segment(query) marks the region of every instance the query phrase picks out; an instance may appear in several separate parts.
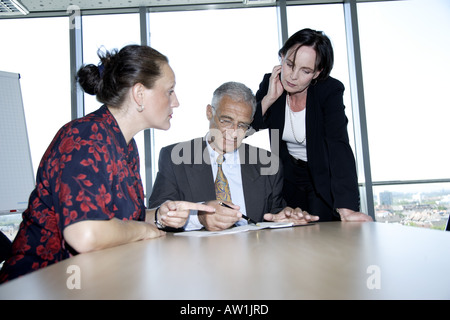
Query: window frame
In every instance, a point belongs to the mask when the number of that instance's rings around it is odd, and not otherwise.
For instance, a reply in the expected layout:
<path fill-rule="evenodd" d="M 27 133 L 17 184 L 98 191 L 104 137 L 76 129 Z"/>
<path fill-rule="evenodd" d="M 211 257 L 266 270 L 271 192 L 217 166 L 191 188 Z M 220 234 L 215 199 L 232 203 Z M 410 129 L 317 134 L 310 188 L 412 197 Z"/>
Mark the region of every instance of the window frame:
<path fill-rule="evenodd" d="M 350 85 L 355 143 L 355 154 L 357 165 L 361 198 L 361 210 L 373 218 L 375 213 L 372 186 L 408 184 L 421 184 L 446 183 L 450 182 L 450 178 L 415 180 L 389 181 L 372 181 L 369 154 L 369 150 L 364 95 L 364 85 L 362 81 L 361 58 L 361 52 L 357 19 L 357 3 L 374 1 L 383 2 L 393 0 L 324 0 L 296 1 L 278 0 L 276 4 L 262 4 L 256 6 L 276 6 L 278 18 L 279 46 L 287 39 L 287 19 L 286 10 L 287 6 L 319 4 L 334 4 L 339 3 L 343 5 L 346 28 L 347 50 L 350 72 Z M 155 12 L 202 10 L 216 10 L 234 8 L 249 8 L 244 4 L 239 2 L 229 3 L 186 5 L 159 6 L 93 10 L 80 10 L 81 17 L 88 15 L 131 13 L 139 13 L 141 40 L 141 44 L 150 44 L 150 30 L 149 25 L 150 13 Z M 73 81 L 76 71 L 82 62 L 82 22 L 80 28 L 74 28 L 70 30 L 71 74 L 71 113 L 73 118 L 84 115 L 84 100 L 79 88 Z M 149 129 L 144 131 L 145 143 L 145 167 L 146 185 L 144 186 L 146 197 L 150 195 L 154 177 L 155 167 L 154 143 L 153 130 Z M 31 18 L 63 16 L 67 16 L 67 12 L 43 12 L 30 14 L 25 18 Z M 2 17 L 2 19 L 14 19 L 14 17 Z"/>

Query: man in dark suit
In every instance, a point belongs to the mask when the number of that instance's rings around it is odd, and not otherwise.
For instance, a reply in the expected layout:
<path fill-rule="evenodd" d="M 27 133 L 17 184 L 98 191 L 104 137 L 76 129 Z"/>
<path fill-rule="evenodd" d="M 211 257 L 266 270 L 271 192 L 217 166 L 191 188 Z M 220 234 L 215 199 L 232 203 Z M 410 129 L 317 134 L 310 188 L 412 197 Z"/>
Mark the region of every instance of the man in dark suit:
<path fill-rule="evenodd" d="M 277 157 L 268 151 L 250 146 L 242 142 L 249 130 L 256 107 L 255 97 L 249 88 L 242 84 L 234 82 L 227 82 L 214 91 L 212 103 L 207 106 L 206 114 L 210 124 L 210 129 L 206 137 L 171 145 L 161 149 L 159 160 L 159 169 L 149 202 L 149 208 L 160 206 L 155 217 L 158 226 L 181 228 L 185 230 L 192 230 L 204 227 L 208 230 L 223 230 L 235 225 L 245 224 L 249 221 L 290 221 L 300 224 L 316 221 L 318 217 L 310 215 L 298 208 L 294 209 L 287 207 L 282 197 L 283 180 L 281 167 Z M 215 213 L 177 209 L 178 200 L 200 203 L 205 203 L 209 206 L 215 208 Z"/>

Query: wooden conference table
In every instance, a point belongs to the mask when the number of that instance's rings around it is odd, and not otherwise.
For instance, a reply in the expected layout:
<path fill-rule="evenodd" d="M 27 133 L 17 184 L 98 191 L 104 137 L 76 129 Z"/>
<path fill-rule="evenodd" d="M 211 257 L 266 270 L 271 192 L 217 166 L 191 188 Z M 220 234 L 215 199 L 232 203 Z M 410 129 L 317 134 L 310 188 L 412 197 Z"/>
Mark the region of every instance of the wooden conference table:
<path fill-rule="evenodd" d="M 138 242 L 100 251 L 76 256 L 2 285 L 0 285 L 0 299 L 143 299 L 174 300 L 246 300 L 265 299 L 269 300 L 314 299 L 450 299 L 450 232 L 441 231 L 372 222 L 358 223 L 325 222 L 301 227 L 252 231 L 235 234 L 205 237 L 191 237 L 168 235 L 162 238 Z M 75 274 L 81 287 L 69 289 L 70 284 Z M 73 266 L 79 268 L 77 273 L 72 270 Z"/>

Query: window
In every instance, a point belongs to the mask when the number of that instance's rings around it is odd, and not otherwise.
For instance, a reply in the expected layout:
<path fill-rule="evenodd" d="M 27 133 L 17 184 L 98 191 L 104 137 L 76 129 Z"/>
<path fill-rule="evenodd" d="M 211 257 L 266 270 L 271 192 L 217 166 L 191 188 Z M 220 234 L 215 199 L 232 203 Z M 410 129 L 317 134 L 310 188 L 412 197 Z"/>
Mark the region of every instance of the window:
<path fill-rule="evenodd" d="M 349 121 L 348 130 L 350 145 L 354 150 L 354 136 L 352 122 L 352 114 L 349 79 L 346 39 L 344 15 L 342 4 L 334 4 L 330 5 L 312 5 L 288 6 L 287 9 L 288 37 L 301 29 L 308 28 L 324 32 L 330 39 L 333 46 L 334 56 L 334 66 L 330 75 L 343 83 L 345 87 L 344 98 L 345 111 Z"/>
<path fill-rule="evenodd" d="M 373 181 L 408 181 L 450 178 L 450 167 L 448 163 L 450 151 L 445 141 L 448 136 L 448 120 L 450 116 L 450 103 L 447 96 L 448 84 L 450 45 L 446 40 L 450 31 L 450 4 L 445 0 L 412 0 L 408 1 L 394 1 L 358 4 L 358 12 L 368 131 L 372 177 Z M 449 184 L 439 186 L 440 195 L 435 194 L 435 184 L 405 184 L 393 186 L 384 185 L 376 188 L 380 192 L 392 193 L 394 203 L 398 193 L 411 194 L 408 201 L 415 202 L 413 195 L 420 195 L 434 194 L 432 209 L 450 207 L 446 204 L 439 205 L 450 193 Z M 386 210 L 379 198 L 376 216 L 381 210 Z"/>
<path fill-rule="evenodd" d="M 67 18 L 35 18 L 33 19 L 8 19 L 0 20 L 0 30 L 2 30 L 2 48 L 0 52 L 0 71 L 19 73 L 21 77 L 20 82 L 34 174 L 45 151 L 60 127 L 69 121 L 71 116 L 70 97 L 69 28 Z M 0 230 L 11 239 L 15 238 L 21 218 L 21 214 L 0 215 Z"/>
<path fill-rule="evenodd" d="M 372 175 L 373 181 L 450 178 L 450 167 L 448 163 L 450 152 L 444 140 L 448 135 L 448 120 L 450 116 L 450 103 L 448 99 L 448 75 L 450 71 L 450 45 L 447 40 L 450 29 L 450 4 L 444 0 L 414 0 L 358 4 L 358 8 L 367 118 L 371 159 Z"/>
<path fill-rule="evenodd" d="M 181 106 L 174 111 L 171 127 L 168 131 L 155 130 L 155 159 L 158 159 L 159 151 L 165 145 L 203 136 L 207 133 L 209 127 L 206 117 L 206 106 L 211 102 L 213 91 L 224 82 L 231 81 L 237 81 L 246 84 L 255 94 L 265 73 L 270 73 L 274 65 L 278 63 L 278 38 L 276 8 L 233 9 L 150 13 L 151 46 L 167 56 L 176 76 L 177 85 L 175 89 Z M 247 142 L 268 149 L 269 145 L 267 132 L 261 131 L 248 138 Z M 157 163 L 154 169 L 157 170 Z"/>
<path fill-rule="evenodd" d="M 71 120 L 70 93 L 70 79 L 69 26 L 67 18 L 36 18 L 32 19 L 8 19 L 0 20 L 0 27 L 2 31 L 2 47 L 0 51 L 0 71 L 19 73 L 21 77 L 20 82 L 34 172 L 36 171 L 43 154 L 60 127 Z"/>

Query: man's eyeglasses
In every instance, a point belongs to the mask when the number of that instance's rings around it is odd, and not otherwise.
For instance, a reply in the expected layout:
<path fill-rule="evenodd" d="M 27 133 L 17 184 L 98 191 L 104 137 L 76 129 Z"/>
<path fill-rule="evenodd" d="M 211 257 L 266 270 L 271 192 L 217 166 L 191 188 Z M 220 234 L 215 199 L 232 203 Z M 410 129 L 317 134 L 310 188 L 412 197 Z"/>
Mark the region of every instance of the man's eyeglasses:
<path fill-rule="evenodd" d="M 228 129 L 234 129 L 235 125 L 236 124 L 232 121 L 228 119 L 220 118 L 218 118 L 219 122 L 221 127 Z M 237 124 L 237 130 L 240 130 L 246 132 L 251 128 L 251 126 L 250 124 L 242 123 L 242 122 Z"/>

